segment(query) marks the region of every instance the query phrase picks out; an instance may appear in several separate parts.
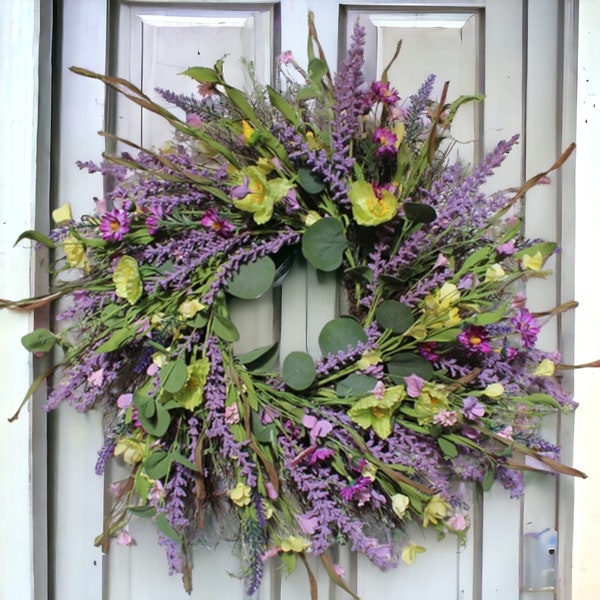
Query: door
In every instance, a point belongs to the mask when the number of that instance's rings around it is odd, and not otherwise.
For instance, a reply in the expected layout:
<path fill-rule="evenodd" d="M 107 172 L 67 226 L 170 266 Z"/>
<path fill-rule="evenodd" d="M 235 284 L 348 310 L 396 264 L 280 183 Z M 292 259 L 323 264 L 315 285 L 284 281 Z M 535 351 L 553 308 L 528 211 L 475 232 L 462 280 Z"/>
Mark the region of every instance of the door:
<path fill-rule="evenodd" d="M 414 92 L 430 73 L 436 73 L 438 92 L 443 81 L 451 80 L 450 95 L 486 93 L 485 105 L 465 110 L 455 130 L 461 157 L 472 163 L 499 141 L 519 132 L 522 138 L 492 182 L 493 189 L 510 187 L 551 165 L 565 142 L 570 106 L 568 78 L 562 71 L 570 50 L 565 16 L 571 3 L 558 0 L 496 0 L 363 2 L 328 0 L 169 2 L 113 0 L 62 0 L 60 12 L 61 52 L 59 135 L 57 139 L 56 202 L 70 201 L 80 215 L 89 209 L 91 197 L 103 195 L 101 178 L 75 170 L 75 160 L 98 160 L 105 144 L 94 132 L 107 126 L 126 138 L 141 141 L 148 147 L 161 145 L 170 135 L 163 125 L 122 102 L 106 104 L 102 85 L 76 76 L 66 70 L 72 63 L 96 71 L 109 70 L 132 81 L 154 98 L 156 86 L 191 94 L 195 87 L 176 74 L 192 64 L 211 66 L 226 53 L 226 75 L 235 85 L 243 85 L 238 58 L 253 60 L 259 80 L 270 81 L 274 55 L 289 49 L 300 62 L 306 53 L 307 11 L 312 10 L 329 63 L 335 65 L 357 17 L 367 30 L 367 80 L 377 77 L 390 60 L 398 39 L 404 40 L 401 54 L 389 75 L 402 97 Z M 362 599 L 534 599 L 568 598 L 568 569 L 563 568 L 570 550 L 568 537 L 569 483 L 550 477 L 528 475 L 525 497 L 514 501 L 498 486 L 484 496 L 473 489 L 471 525 L 465 548 L 448 538 L 438 543 L 433 535 L 426 535 L 422 543 L 428 550 L 414 564 L 383 574 L 361 557 L 339 547 L 338 560 Z M 152 525 L 141 519 L 132 522 L 130 532 L 136 543 L 126 547 L 114 545 L 106 557 L 92 543 L 102 526 L 105 488 L 116 474 L 108 471 L 106 481 L 94 474 L 95 454 L 102 444 L 101 423 L 96 415 L 81 415 L 63 406 L 50 419 L 52 453 L 50 495 L 51 588 L 56 600 L 132 600 L 185 597 L 179 577 L 170 577 Z M 287 278 L 279 298 L 268 296 L 253 306 L 238 305 L 235 315 L 249 348 L 280 338 L 282 356 L 293 350 L 315 350 L 317 335 L 324 323 L 337 314 L 337 290 L 332 282 L 318 281 L 314 271 L 297 269 Z M 555 239 L 564 247 L 555 278 L 531 281 L 526 291 L 533 309 L 543 310 L 570 298 L 571 225 L 568 216 L 568 176 L 529 193 L 525 209 L 528 236 Z M 230 544 L 222 543 L 215 548 L 195 550 L 193 599 L 244 598 L 242 582 L 233 576 L 240 567 Z M 259 598 L 266 600 L 309 598 L 309 587 L 302 568 L 287 578 L 272 562 L 266 570 Z M 550 349 L 569 336 L 572 323 L 564 319 L 561 326 L 547 326 L 540 344 Z M 349 598 L 346 594 L 330 585 L 326 574 L 316 561 L 313 565 L 322 598 Z M 568 443 L 569 422 L 547 422 L 547 435 Z M 561 534 L 559 549 L 543 545 L 556 528 Z"/>

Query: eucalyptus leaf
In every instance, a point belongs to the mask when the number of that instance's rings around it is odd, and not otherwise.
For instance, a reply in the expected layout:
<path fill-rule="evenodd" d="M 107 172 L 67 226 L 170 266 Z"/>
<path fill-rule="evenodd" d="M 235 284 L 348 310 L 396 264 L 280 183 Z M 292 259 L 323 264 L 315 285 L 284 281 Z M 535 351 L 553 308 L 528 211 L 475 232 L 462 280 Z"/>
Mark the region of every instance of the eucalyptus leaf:
<path fill-rule="evenodd" d="M 310 387 L 316 378 L 316 371 L 312 357 L 305 352 L 296 351 L 290 353 L 284 360 L 282 368 L 282 377 L 285 383 L 291 388 L 297 391 L 302 391 Z"/>
<path fill-rule="evenodd" d="M 187 378 L 187 366 L 183 358 L 179 357 L 164 364 L 160 371 L 159 376 L 163 389 L 170 393 L 176 393 L 182 389 L 186 382 Z"/>
<path fill-rule="evenodd" d="M 419 223 L 430 223 L 436 220 L 437 215 L 434 208 L 425 204 L 413 202 L 404 202 L 403 206 L 405 214 L 408 220 Z"/>
<path fill-rule="evenodd" d="M 348 397 L 368 394 L 373 391 L 378 381 L 377 379 L 368 375 L 360 373 L 353 373 L 338 383 L 336 387 L 336 394 L 340 397 Z"/>
<path fill-rule="evenodd" d="M 33 353 L 46 353 L 51 350 L 57 341 L 57 337 L 50 330 L 43 328 L 39 328 L 27 334 L 21 338 L 21 342 L 25 349 Z"/>
<path fill-rule="evenodd" d="M 232 279 L 226 287 L 228 293 L 238 298 L 245 299 L 257 299 L 270 289 L 274 281 L 276 272 L 275 264 L 271 258 L 267 257 L 263 257 L 255 261 L 241 266 L 239 271 Z"/>
<path fill-rule="evenodd" d="M 237 358 L 241 364 L 245 365 L 250 370 L 254 370 L 268 368 L 273 365 L 278 355 L 279 347 L 279 343 L 273 343 L 250 351 L 240 355 Z"/>
<path fill-rule="evenodd" d="M 307 192 L 311 194 L 318 194 L 322 192 L 325 188 L 324 183 L 316 178 L 310 170 L 305 168 L 300 167 L 298 170 L 298 182 L 303 189 Z"/>
<path fill-rule="evenodd" d="M 318 341 L 323 356 L 334 355 L 341 351 L 346 353 L 349 348 L 354 348 L 360 343 L 366 343 L 368 339 L 367 335 L 363 328 L 357 320 L 352 317 L 347 316 L 343 316 L 330 321 L 324 326 L 319 335 Z"/>
<path fill-rule="evenodd" d="M 302 252 L 307 261 L 316 268 L 328 272 L 333 271 L 340 267 L 343 261 L 343 254 L 347 247 L 347 241 L 342 223 L 338 220 L 334 218 L 321 218 L 310 226 L 305 232 L 302 238 Z"/>
<path fill-rule="evenodd" d="M 398 353 L 391 357 L 386 363 L 386 367 L 392 381 L 397 384 L 404 384 L 404 378 L 414 374 L 419 376 L 428 382 L 433 377 L 434 371 L 433 367 L 429 361 L 419 355 L 406 352 L 408 353 Z"/>
<path fill-rule="evenodd" d="M 239 340 L 239 332 L 231 320 L 223 315 L 215 314 L 213 324 L 213 332 L 222 340 L 230 342 L 235 342 Z"/>
<path fill-rule="evenodd" d="M 152 479 L 159 479 L 165 477 L 170 470 L 173 459 L 171 455 L 164 451 L 158 451 L 154 452 L 147 457 L 143 464 L 143 468 L 147 475 Z"/>
<path fill-rule="evenodd" d="M 397 300 L 386 300 L 379 305 L 376 311 L 376 319 L 380 326 L 385 329 L 389 329 L 396 333 L 400 334 L 405 332 L 414 324 L 414 319 L 411 308 Z"/>

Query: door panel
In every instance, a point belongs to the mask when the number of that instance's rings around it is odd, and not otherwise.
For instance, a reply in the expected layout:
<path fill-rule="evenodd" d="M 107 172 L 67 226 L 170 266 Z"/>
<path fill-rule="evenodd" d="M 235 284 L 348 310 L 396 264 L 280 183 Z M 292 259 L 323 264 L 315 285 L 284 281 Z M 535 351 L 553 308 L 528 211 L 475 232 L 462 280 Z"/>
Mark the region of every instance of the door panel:
<path fill-rule="evenodd" d="M 225 74 L 239 88 L 245 85 L 240 57 L 253 60 L 259 81 L 270 81 L 272 60 L 280 47 L 292 50 L 300 63 L 304 63 L 307 10 L 314 10 L 321 41 L 332 65 L 336 61 L 339 27 L 342 49 L 357 17 L 367 28 L 367 80 L 377 78 L 391 59 L 398 39 L 404 40 L 401 53 L 389 76 L 403 97 L 413 93 L 431 72 L 437 74 L 437 91 L 448 79 L 450 100 L 462 94 L 486 93 L 486 102 L 463 111 L 455 127 L 459 156 L 470 163 L 516 132 L 524 136 L 490 184 L 490 189 L 509 187 L 552 163 L 561 141 L 557 127 L 558 65 L 562 58 L 548 31 L 559 33 L 561 0 L 499 0 L 451 2 L 339 2 L 331 0 L 283 0 L 279 2 L 117 2 L 110 2 L 114 22 L 110 61 L 119 75 L 131 80 L 157 101 L 156 86 L 187 94 L 196 92 L 196 85 L 176 74 L 193 65 L 211 66 L 226 53 Z M 473 492 L 472 526 L 464 549 L 449 538 L 438 544 L 434 535 L 415 532 L 415 540 L 428 548 L 415 564 L 385 574 L 346 548 L 337 549 L 339 563 L 363 600 L 428 598 L 548 600 L 555 597 L 551 574 L 540 580 L 534 540 L 539 532 L 557 527 L 556 480 L 532 475 L 525 499 L 512 501 L 498 486 L 483 498 Z M 101 480 L 92 474 L 96 451 L 101 444 L 100 427 L 68 409 L 55 414 L 54 489 L 58 499 L 53 517 L 55 568 L 54 596 L 59 600 L 139 600 L 158 597 L 185 598 L 179 576 L 170 576 L 152 524 L 140 519 L 132 521 L 131 534 L 138 544 L 127 548 L 114 545 L 101 574 L 99 553 L 90 543 L 102 525 Z M 240 351 L 279 339 L 283 356 L 295 349 L 318 355 L 317 335 L 324 323 L 338 314 L 341 301 L 334 280 L 317 281 L 316 272 L 297 266 L 279 290 L 255 303 L 237 301 L 232 314 L 241 331 Z M 89 126 L 83 135 L 79 120 L 69 119 L 73 96 L 65 92 L 61 126 L 63 145 L 71 153 L 60 157 L 58 197 L 71 199 L 82 213 L 99 189 L 90 190 L 90 176 L 73 173 L 73 159 L 95 159 L 101 148 L 90 146 L 94 131 L 101 128 L 102 96 L 92 82 L 63 75 L 63 91 L 81 90 L 82 116 L 89 106 Z M 240 567 L 232 545 L 221 542 L 216 549 L 196 549 L 194 556 L 194 599 L 244 598 L 243 585 L 235 576 Z M 106 0 L 64 0 L 64 62 L 81 55 L 80 66 L 103 71 L 104 63 L 77 31 L 79 22 L 106 23 Z M 169 128 L 132 105 L 118 101 L 110 119 L 117 134 L 152 148 L 169 139 Z M 556 239 L 561 189 L 556 181 L 527 195 L 526 220 L 529 234 Z M 291 577 L 282 576 L 277 564 L 268 564 L 259 596 L 260 600 L 303 600 L 310 595 L 302 565 Z M 549 308 L 560 295 L 555 279 L 531 282 L 526 291 L 535 308 Z M 349 596 L 331 585 L 318 560 L 311 560 L 322 598 L 345 599 Z M 559 335 L 555 327 L 542 338 L 543 347 L 555 347 Z M 83 485 L 90 502 L 83 507 L 72 492 Z M 88 431 L 88 426 L 99 434 L 73 441 L 72 430 Z M 84 564 L 82 569 L 73 567 L 73 547 Z M 119 476 L 115 470 L 107 474 L 107 483 Z M 556 436 L 557 422 L 545 426 Z M 95 34 L 102 39 L 106 31 L 101 27 Z"/>

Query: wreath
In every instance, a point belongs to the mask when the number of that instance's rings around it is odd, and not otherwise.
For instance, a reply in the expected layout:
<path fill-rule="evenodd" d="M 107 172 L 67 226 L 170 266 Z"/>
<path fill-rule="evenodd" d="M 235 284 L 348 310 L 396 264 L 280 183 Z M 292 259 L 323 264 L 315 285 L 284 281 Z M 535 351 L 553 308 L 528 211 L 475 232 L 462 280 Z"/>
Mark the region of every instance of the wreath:
<path fill-rule="evenodd" d="M 451 123 L 462 104 L 482 100 L 474 95 L 447 102 L 447 84 L 439 101 L 432 100 L 433 75 L 411 96 L 402 100 L 384 73 L 368 86 L 363 77 L 364 30 L 356 24 L 347 57 L 333 76 L 309 18 L 309 70 L 303 70 L 288 51 L 279 58 L 283 90 L 255 83 L 248 94 L 226 83 L 221 60 L 214 68 L 194 67 L 184 72 L 199 84 L 199 95 L 187 96 L 159 90 L 164 99 L 185 111 L 184 121 L 124 80 L 73 68 L 77 73 L 100 80 L 144 109 L 165 118 L 176 130 L 172 140 L 156 151 L 116 138 L 133 150 L 78 166 L 110 176 L 116 183 L 90 214 L 74 220 L 68 203 L 52 213 L 56 226 L 48 236 L 31 230 L 21 235 L 55 251 L 53 292 L 41 301 L 3 302 L 3 306 L 33 306 L 62 297 L 57 332 L 39 328 L 23 338 L 24 346 L 37 355 L 54 351 L 53 384 L 45 405 L 48 411 L 65 402 L 80 411 L 100 410 L 104 417 L 104 441 L 95 470 L 102 475 L 108 460 L 118 460 L 130 473 L 109 486 L 113 504 L 97 542 L 106 550 L 112 537 L 122 544 L 132 543 L 127 524 L 133 516 L 153 519 L 171 572 L 182 573 L 185 589 L 191 591 L 191 547 L 215 536 L 237 540 L 247 594 L 258 591 L 266 558 L 276 555 L 290 572 L 310 554 L 320 557 L 333 580 L 354 596 L 332 556 L 332 545 L 348 544 L 382 569 L 413 562 L 423 548 L 410 536 L 417 526 L 464 538 L 470 521 L 464 481 L 488 489 L 498 480 L 514 497 L 523 494 L 523 469 L 583 475 L 559 462 L 559 448 L 539 436 L 539 423 L 549 412 L 573 410 L 575 404 L 554 375 L 560 356 L 534 346 L 543 320 L 571 305 L 534 315 L 526 308 L 523 281 L 545 275 L 545 262 L 558 250 L 554 243 L 523 238 L 518 207 L 525 193 L 563 163 L 572 147 L 550 168 L 514 191 L 487 194 L 481 189 L 518 139 L 501 142 L 472 169 L 452 160 Z M 280 357 L 277 342 L 240 354 L 234 348 L 240 334 L 229 310 L 231 296 L 249 301 L 281 285 L 290 269 L 305 268 L 333 274 L 345 295 L 345 313 L 327 323 L 319 334 L 320 357 L 299 350 Z"/>

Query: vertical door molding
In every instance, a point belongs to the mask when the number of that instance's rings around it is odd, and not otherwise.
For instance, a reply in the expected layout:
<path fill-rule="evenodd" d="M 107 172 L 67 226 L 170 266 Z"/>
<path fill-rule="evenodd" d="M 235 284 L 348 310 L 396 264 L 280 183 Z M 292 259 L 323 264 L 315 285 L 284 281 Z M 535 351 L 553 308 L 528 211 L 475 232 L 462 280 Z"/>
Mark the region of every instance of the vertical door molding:
<path fill-rule="evenodd" d="M 25 241 L 13 246 L 20 232 L 45 224 L 36 213 L 36 196 L 40 196 L 40 205 L 45 205 L 48 182 L 48 163 L 50 71 L 50 56 L 52 8 L 40 0 L 8 0 L 2 4 L 0 25 L 0 123 L 4 143 L 0 146 L 0 287 L 2 297 L 13 299 L 33 296 L 37 291 L 33 244 Z M 0 469 L 3 475 L 3 493 L 0 498 L 0 598 L 46 598 L 46 511 L 45 500 L 46 468 L 45 441 L 45 416 L 37 405 L 29 404 L 23 407 L 19 419 L 11 423 L 7 420 L 15 411 L 34 377 L 34 367 L 30 354 L 19 344 L 20 337 L 30 331 L 34 324 L 33 314 L 0 310 L 0 329 L 4 338 L 0 348 L 0 377 L 3 410 L 0 419 Z"/>

